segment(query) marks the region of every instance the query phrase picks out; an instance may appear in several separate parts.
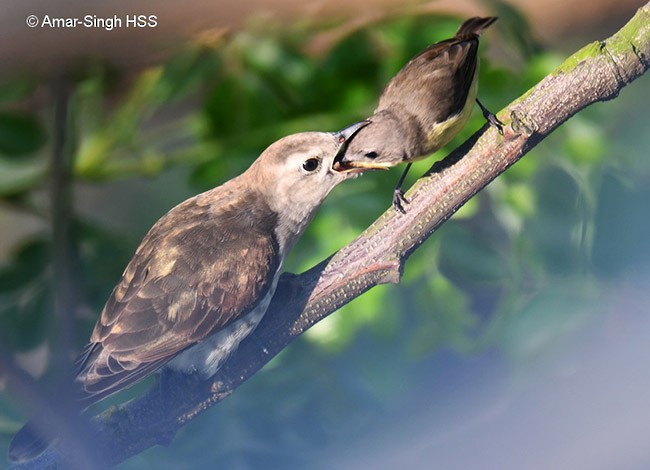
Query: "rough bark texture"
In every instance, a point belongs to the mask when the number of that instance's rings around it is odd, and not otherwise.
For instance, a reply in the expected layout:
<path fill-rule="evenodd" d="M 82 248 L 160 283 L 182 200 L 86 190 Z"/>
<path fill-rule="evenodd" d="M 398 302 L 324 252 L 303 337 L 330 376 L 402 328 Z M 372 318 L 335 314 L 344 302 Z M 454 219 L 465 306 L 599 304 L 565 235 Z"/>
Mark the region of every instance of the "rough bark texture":
<path fill-rule="evenodd" d="M 163 376 L 163 386 L 155 387 L 138 399 L 107 411 L 92 420 L 101 444 L 96 450 L 103 464 L 114 465 L 156 444 L 169 445 L 177 430 L 205 410 L 229 395 L 300 334 L 348 302 L 378 284 L 399 282 L 402 269 L 410 254 L 462 205 L 565 121 L 590 104 L 615 98 L 622 88 L 644 73 L 650 65 L 650 4 L 646 4 L 619 32 L 607 40 L 592 43 L 579 51 L 527 93 L 500 112 L 498 116 L 505 124 L 504 135 L 486 125 L 453 153 L 433 167 L 406 195 L 411 202 L 405 215 L 389 209 L 354 241 L 331 257 L 301 275 L 283 274 L 276 294 L 264 320 L 214 378 L 207 383 L 191 382 L 184 378 Z M 15 468 L 62 468 L 60 450 L 52 449 L 36 461 Z"/>

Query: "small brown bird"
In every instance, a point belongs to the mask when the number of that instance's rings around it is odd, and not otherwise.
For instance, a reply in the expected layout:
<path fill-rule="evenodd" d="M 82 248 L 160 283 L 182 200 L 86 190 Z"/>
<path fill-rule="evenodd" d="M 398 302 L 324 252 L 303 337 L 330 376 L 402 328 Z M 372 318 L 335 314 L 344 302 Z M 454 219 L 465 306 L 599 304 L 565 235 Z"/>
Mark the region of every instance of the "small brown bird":
<path fill-rule="evenodd" d="M 260 322 L 274 293 L 283 261 L 326 197 L 337 184 L 373 166 L 338 171 L 332 168 L 355 133 L 369 122 L 363 121 L 336 133 L 310 132 L 288 136 L 274 143 L 241 175 L 216 188 L 191 198 L 172 209 L 153 226 L 141 243 L 101 313 L 90 340 L 79 360 L 76 381 L 81 406 L 86 407 L 135 383 L 163 366 L 186 373 L 198 373 L 204 380 L 214 375 L 229 355 Z M 10 459 L 15 462 L 28 460 L 42 453 L 54 438 L 43 423 L 33 419 L 17 433 L 10 446 Z"/>
<path fill-rule="evenodd" d="M 495 21 L 497 17 L 475 18 L 464 21 L 454 37 L 429 46 L 409 61 L 385 87 L 373 116 L 368 119 L 372 123 L 361 130 L 349 146 L 341 162 L 341 167 L 362 168 L 368 165 L 373 168 L 382 165 L 387 168 L 405 162 L 409 162 L 394 192 L 393 203 L 397 210 L 404 212 L 403 204 L 408 202 L 404 197 L 401 187 L 413 161 L 419 160 L 436 151 L 451 141 L 467 122 L 476 100 L 487 119 L 500 130 L 500 124 L 496 117 L 487 111 L 476 98 L 478 83 L 478 57 L 479 35 Z"/>

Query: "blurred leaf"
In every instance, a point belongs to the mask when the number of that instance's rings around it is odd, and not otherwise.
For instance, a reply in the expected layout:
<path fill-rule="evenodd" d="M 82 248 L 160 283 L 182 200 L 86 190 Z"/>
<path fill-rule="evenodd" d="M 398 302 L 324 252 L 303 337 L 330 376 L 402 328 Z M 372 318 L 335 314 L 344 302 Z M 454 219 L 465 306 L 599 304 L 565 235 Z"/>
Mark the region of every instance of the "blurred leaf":
<path fill-rule="evenodd" d="M 21 292 L 9 297 L 2 295 L 2 303 L 10 303 L 5 308 L 0 307 L 0 339 L 4 345 L 15 351 L 26 351 L 33 348 L 41 343 L 46 335 L 48 322 L 47 318 L 52 306 L 51 292 L 42 286 Z"/>
<path fill-rule="evenodd" d="M 44 337 L 47 324 L 45 320 L 51 307 L 51 293 L 49 289 L 50 279 L 46 276 L 49 264 L 49 244 L 43 240 L 37 239 L 23 246 L 12 258 L 10 264 L 0 269 L 0 340 L 11 348 L 22 351 L 30 349 L 37 345 Z"/>
<path fill-rule="evenodd" d="M 46 162 L 42 160 L 31 160 L 18 162 L 10 161 L 0 158 L 0 196 L 10 196 L 30 189 L 40 185 L 44 178 L 46 173 Z"/>
<path fill-rule="evenodd" d="M 407 285 L 412 283 L 416 283 L 424 278 L 428 278 L 436 276 L 440 274 L 438 268 L 440 253 L 440 238 L 435 234 L 417 249 L 417 255 L 409 257 L 405 266 L 402 282 Z"/>
<path fill-rule="evenodd" d="M 75 160 L 75 173 L 84 178 L 94 179 L 99 177 L 102 173 L 102 166 L 107 159 L 111 149 L 115 143 L 115 139 L 111 136 L 105 133 L 98 132 L 87 136 L 81 142 Z"/>
<path fill-rule="evenodd" d="M 574 229 L 580 226 L 582 219 L 588 215 L 582 209 L 579 203 L 580 195 L 578 184 L 570 174 L 558 167 L 549 167 L 539 172 L 535 179 L 535 183 L 539 194 L 537 198 L 537 216 L 526 222 L 525 230 L 529 235 L 530 241 L 535 244 L 535 250 L 547 269 L 556 272 L 569 272 L 581 266 L 581 256 L 586 255 L 580 250 L 583 239 L 574 236 Z"/>
<path fill-rule="evenodd" d="M 532 28 L 527 18 L 521 11 L 511 4 L 501 1 L 496 1 L 492 3 L 492 7 L 495 14 L 499 19 L 498 26 L 500 32 L 504 37 L 507 44 L 523 57 L 525 60 L 534 55 L 540 52 L 540 48 L 534 41 L 531 35 Z"/>
<path fill-rule="evenodd" d="M 454 220 L 458 220 L 470 218 L 477 214 L 480 206 L 478 198 L 474 197 L 467 201 L 453 216 Z"/>
<path fill-rule="evenodd" d="M 418 289 L 418 304 L 415 310 L 418 321 L 410 338 L 408 346 L 409 353 L 417 357 L 421 357 L 431 354 L 443 345 L 451 345 L 462 351 L 470 349 L 473 343 L 470 334 L 478 319 L 471 312 L 467 295 L 451 283 L 443 275 L 437 275 L 429 278 L 425 289 Z"/>
<path fill-rule="evenodd" d="M 152 98 L 159 104 L 178 99 L 184 96 L 211 81 L 219 74 L 221 64 L 216 53 L 209 48 L 199 46 L 195 46 L 183 50 L 171 58 L 164 64 L 162 73 L 152 92 Z"/>
<path fill-rule="evenodd" d="M 9 296 L 1 295 L 3 304 L 8 303 L 4 308 L 0 308 L 0 339 L 10 348 L 17 351 L 25 351 L 33 348 L 42 342 L 46 335 L 48 323 L 47 318 L 51 310 L 52 300 L 51 293 L 44 282 L 38 282 L 26 289 Z"/>
<path fill-rule="evenodd" d="M 242 61 L 247 69 L 262 77 L 269 87 L 278 98 L 288 116 L 295 115 L 308 111 L 306 102 L 312 91 L 307 88 L 310 79 L 316 72 L 314 63 L 281 38 L 263 37 L 251 35 L 243 35 L 237 46 L 241 47 Z"/>
<path fill-rule="evenodd" d="M 508 183 L 502 178 L 491 183 L 487 191 L 493 198 L 492 210 L 500 224 L 508 233 L 514 235 L 520 233 L 526 220 L 535 216 L 536 206 L 536 193 L 529 183 Z"/>
<path fill-rule="evenodd" d="M 346 37 L 334 47 L 326 58 L 320 65 L 308 86 L 309 107 L 322 110 L 347 109 L 351 106 L 358 106 L 362 103 L 371 103 L 376 100 L 377 94 L 368 86 L 373 84 L 377 85 L 377 77 L 381 67 L 381 62 L 376 44 L 369 33 L 363 29 Z"/>
<path fill-rule="evenodd" d="M 505 202 L 511 206 L 515 210 L 523 217 L 530 217 L 534 215 L 536 206 L 536 202 L 535 199 L 536 195 L 533 189 L 529 185 L 521 183 L 523 184 L 512 184 L 508 186 L 505 196 Z"/>
<path fill-rule="evenodd" d="M 601 160 L 603 156 L 608 152 L 608 141 L 601 127 L 581 116 L 576 116 L 563 126 L 563 130 L 567 135 L 564 145 L 565 150 L 568 156 L 573 158 L 576 163 L 579 163 L 592 165 Z"/>
<path fill-rule="evenodd" d="M 206 101 L 206 111 L 211 123 L 210 131 L 216 136 L 227 136 L 242 135 L 249 129 L 257 126 L 268 125 L 284 117 L 281 103 L 266 82 L 256 75 L 251 73 L 247 73 L 236 76 L 226 76 L 218 84 Z"/>
<path fill-rule="evenodd" d="M 31 281 L 41 275 L 48 266 L 50 254 L 50 246 L 48 242 L 42 239 L 35 239 L 24 244 L 12 257 L 8 266 L 0 268 L 0 292 L 17 290 L 22 288 Z"/>
<path fill-rule="evenodd" d="M 494 281 L 506 278 L 507 271 L 504 259 L 486 238 L 473 235 L 470 231 L 458 224 L 449 224 L 445 227 L 444 235 L 440 232 L 442 236 L 440 249 L 441 269 L 445 272 L 452 272 L 459 278 L 476 282 Z"/>
<path fill-rule="evenodd" d="M 549 52 L 541 53 L 529 59 L 526 65 L 525 71 L 523 76 L 522 91 L 526 91 L 538 83 L 547 75 L 554 71 L 563 61 L 563 57 L 557 53 Z"/>
<path fill-rule="evenodd" d="M 532 156 L 523 158 L 510 167 L 507 172 L 504 173 L 499 177 L 508 181 L 518 181 L 530 183 L 531 178 L 536 174 L 541 164 L 539 156 L 531 155 Z"/>
<path fill-rule="evenodd" d="M 0 112 L 0 154 L 12 157 L 20 156 L 32 153 L 39 149 L 45 143 L 45 133 L 39 122 L 33 117 L 21 114 L 5 112 Z"/>
<path fill-rule="evenodd" d="M 494 113 L 496 113 L 507 104 L 509 100 L 515 99 L 520 93 L 519 91 L 526 91 L 521 83 L 521 78 L 513 73 L 511 70 L 481 61 L 481 65 L 479 71 L 479 85 L 478 94 L 479 98 L 484 105 Z M 500 103 L 495 99 L 501 98 Z M 480 117 L 484 120 L 483 116 Z"/>
<path fill-rule="evenodd" d="M 163 72 L 162 67 L 153 67 L 140 74 L 126 97 L 119 103 L 111 119 L 106 125 L 105 130 L 111 134 L 117 141 L 125 144 L 129 144 L 138 136 L 138 124 L 143 123 L 144 120 L 149 117 L 156 107 L 156 104 L 153 99 L 155 95 L 156 87 L 160 80 Z"/>

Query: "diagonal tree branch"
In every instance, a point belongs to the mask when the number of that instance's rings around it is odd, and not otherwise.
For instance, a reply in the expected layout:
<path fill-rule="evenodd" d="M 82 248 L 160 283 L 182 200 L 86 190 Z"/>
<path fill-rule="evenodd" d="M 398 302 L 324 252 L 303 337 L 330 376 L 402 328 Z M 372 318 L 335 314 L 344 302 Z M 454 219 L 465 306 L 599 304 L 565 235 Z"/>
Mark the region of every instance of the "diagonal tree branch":
<path fill-rule="evenodd" d="M 192 382 L 187 377 L 163 376 L 164 387 L 153 387 L 145 396 L 105 412 L 94 419 L 102 444 L 99 450 L 108 464 L 114 465 L 156 444 L 168 444 L 178 429 L 211 406 L 228 396 L 242 383 L 253 375 L 300 334 L 339 308 L 378 284 L 399 282 L 402 269 L 407 259 L 430 235 L 468 200 L 569 118 L 592 103 L 614 99 L 621 89 L 643 74 L 650 66 L 650 2 L 640 9 L 627 25 L 609 39 L 589 44 L 565 61 L 557 70 L 498 114 L 505 125 L 503 136 L 486 125 L 445 159 L 435 164 L 428 173 L 415 184 L 407 196 L 411 202 L 405 215 L 390 209 L 348 246 L 301 275 L 283 274 L 272 304 L 262 322 L 212 380 L 206 383 Z M 28 465 L 14 468 L 61 468 L 59 451 L 53 450 Z"/>

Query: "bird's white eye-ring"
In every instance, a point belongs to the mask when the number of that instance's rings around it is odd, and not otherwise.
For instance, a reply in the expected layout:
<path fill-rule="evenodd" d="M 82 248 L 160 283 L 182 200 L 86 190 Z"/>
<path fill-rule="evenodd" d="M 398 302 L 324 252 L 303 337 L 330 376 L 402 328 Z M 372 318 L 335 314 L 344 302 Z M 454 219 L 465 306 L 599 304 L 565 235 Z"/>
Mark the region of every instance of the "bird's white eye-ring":
<path fill-rule="evenodd" d="M 302 163 L 302 168 L 305 172 L 310 173 L 311 173 L 317 170 L 320 166 L 320 159 L 316 158 L 309 158 Z"/>

